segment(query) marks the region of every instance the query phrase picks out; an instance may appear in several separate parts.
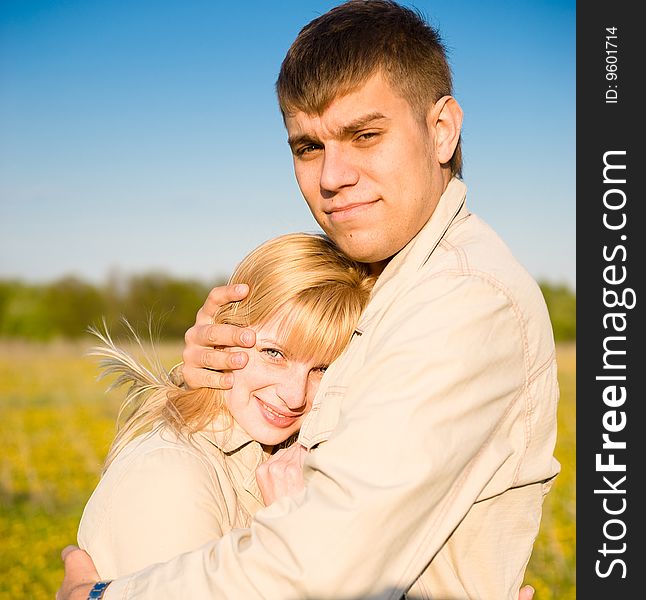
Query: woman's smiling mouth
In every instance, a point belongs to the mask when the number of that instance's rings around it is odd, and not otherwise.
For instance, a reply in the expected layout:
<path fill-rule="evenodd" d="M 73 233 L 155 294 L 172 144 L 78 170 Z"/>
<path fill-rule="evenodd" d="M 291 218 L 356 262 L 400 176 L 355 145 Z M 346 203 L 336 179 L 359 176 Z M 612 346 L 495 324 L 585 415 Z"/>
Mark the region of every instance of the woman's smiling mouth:
<path fill-rule="evenodd" d="M 286 414 L 277 410 L 274 406 L 264 402 L 254 395 L 254 397 L 260 409 L 260 411 L 265 420 L 272 425 L 281 428 L 287 428 L 295 424 L 302 415 L 301 413 L 290 413 Z"/>

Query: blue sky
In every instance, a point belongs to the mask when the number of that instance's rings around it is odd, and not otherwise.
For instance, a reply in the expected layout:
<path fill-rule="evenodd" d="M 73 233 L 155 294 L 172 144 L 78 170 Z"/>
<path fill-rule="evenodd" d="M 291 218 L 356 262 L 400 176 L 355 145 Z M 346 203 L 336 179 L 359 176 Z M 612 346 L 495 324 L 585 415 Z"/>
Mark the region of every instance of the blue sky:
<path fill-rule="evenodd" d="M 67 0 L 0 2 L 0 277 L 46 282 L 70 273 L 98 283 L 114 270 L 127 274 L 154 270 L 210 282 L 227 274 L 248 251 L 268 238 L 288 231 L 318 231 L 298 189 L 273 88 L 283 55 L 302 26 L 337 3 L 329 1 L 273 2 Z M 535 277 L 575 286 L 575 1 L 540 0 L 434 2 L 419 0 L 403 3 L 418 8 L 442 33 L 454 72 L 455 95 L 465 111 L 463 138 L 468 205 L 500 233 L 519 259 Z"/>

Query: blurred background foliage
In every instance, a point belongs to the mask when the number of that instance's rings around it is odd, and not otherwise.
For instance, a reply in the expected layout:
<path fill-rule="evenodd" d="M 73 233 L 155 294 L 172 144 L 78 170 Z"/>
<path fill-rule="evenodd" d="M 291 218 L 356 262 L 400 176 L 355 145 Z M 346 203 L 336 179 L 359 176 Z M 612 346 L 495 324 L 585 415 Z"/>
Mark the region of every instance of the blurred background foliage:
<path fill-rule="evenodd" d="M 67 277 L 47 284 L 30 284 L 19 281 L 0 281 L 0 338 L 17 338 L 42 341 L 64 338 L 77 339 L 84 335 L 89 325 L 98 325 L 104 317 L 109 325 L 124 317 L 136 327 L 148 323 L 152 315 L 154 322 L 160 324 L 158 333 L 162 339 L 182 339 L 185 331 L 194 321 L 195 315 L 212 286 L 224 283 L 224 279 L 208 283 L 192 280 L 180 280 L 161 273 L 149 273 L 129 277 L 113 276 L 103 285 L 94 285 L 73 277 Z M 576 338 L 576 295 L 567 285 L 540 282 L 551 317 L 556 341 L 570 341 Z"/>
<path fill-rule="evenodd" d="M 184 332 L 194 322 L 197 311 L 204 301 L 211 287 L 224 283 L 224 280 L 207 283 L 191 280 L 180 280 L 161 273 L 149 273 L 126 278 L 114 274 L 104 285 L 94 285 L 73 277 L 67 277 L 50 283 L 32 284 L 16 281 L 0 280 L 0 338 L 16 338 L 38 341 L 47 341 L 57 339 L 77 339 L 83 337 L 89 325 L 98 325 L 104 317 L 110 326 L 124 316 L 135 327 L 148 323 L 150 319 L 159 325 L 159 335 L 165 339 L 183 339 Z"/>
<path fill-rule="evenodd" d="M 565 284 L 553 284 L 546 282 L 539 282 L 540 286 L 548 307 L 556 341 L 568 341 L 576 339 L 576 297 L 574 292 Z"/>

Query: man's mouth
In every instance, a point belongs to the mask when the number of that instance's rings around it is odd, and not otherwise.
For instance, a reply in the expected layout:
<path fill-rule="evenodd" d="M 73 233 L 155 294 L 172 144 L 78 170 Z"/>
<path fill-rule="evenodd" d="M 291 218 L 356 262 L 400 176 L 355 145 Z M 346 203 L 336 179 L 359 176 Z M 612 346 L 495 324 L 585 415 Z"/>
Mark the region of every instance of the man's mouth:
<path fill-rule="evenodd" d="M 380 200 L 373 200 L 373 201 L 350 203 L 349 204 L 333 206 L 330 210 L 323 211 L 328 215 L 330 220 L 339 222 L 352 219 L 360 216 L 376 204 Z"/>

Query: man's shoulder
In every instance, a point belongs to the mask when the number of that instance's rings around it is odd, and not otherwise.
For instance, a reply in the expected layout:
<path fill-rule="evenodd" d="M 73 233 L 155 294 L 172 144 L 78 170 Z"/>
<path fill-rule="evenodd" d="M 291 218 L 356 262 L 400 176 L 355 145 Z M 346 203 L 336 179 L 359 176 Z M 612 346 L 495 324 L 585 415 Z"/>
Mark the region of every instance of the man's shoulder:
<path fill-rule="evenodd" d="M 425 261 L 401 270 L 402 276 L 397 275 L 378 293 L 371 311 L 367 311 L 361 325 L 368 326 L 370 321 L 387 323 L 392 322 L 418 324 L 422 327 L 433 325 L 438 319 L 447 323 L 460 318 L 463 313 L 480 314 L 489 309 L 487 321 L 491 326 L 494 321 L 507 320 L 514 322 L 523 336 L 534 331 L 542 338 L 551 330 L 546 304 L 538 283 L 517 259 L 496 231 L 476 215 L 467 211 L 454 220 L 435 245 L 428 247 Z"/>
<path fill-rule="evenodd" d="M 539 298 L 540 292 L 537 282 L 520 262 L 497 232 L 475 213 L 467 213 L 464 217 L 453 223 L 434 250 L 430 252 L 427 260 L 419 273 L 418 281 L 422 282 L 432 277 L 460 277 L 472 279 L 475 286 L 481 284 L 485 287 L 504 292 L 515 298 L 524 299 Z"/>

